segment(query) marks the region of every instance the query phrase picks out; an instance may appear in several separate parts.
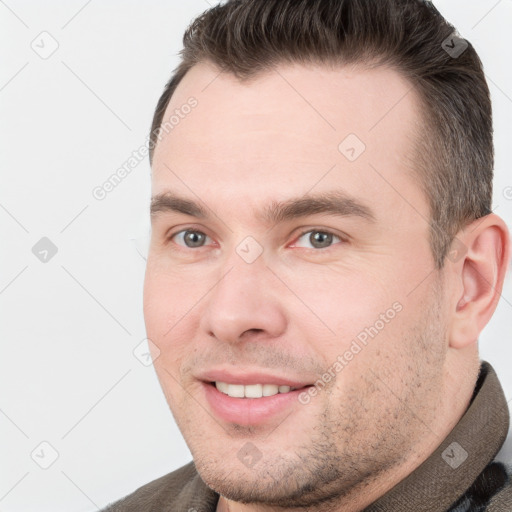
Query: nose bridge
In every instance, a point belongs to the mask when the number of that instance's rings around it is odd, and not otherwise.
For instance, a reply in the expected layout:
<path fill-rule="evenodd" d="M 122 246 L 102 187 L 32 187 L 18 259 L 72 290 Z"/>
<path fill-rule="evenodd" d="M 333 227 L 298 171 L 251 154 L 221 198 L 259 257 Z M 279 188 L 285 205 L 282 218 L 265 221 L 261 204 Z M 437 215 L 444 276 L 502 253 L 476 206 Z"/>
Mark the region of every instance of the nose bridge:
<path fill-rule="evenodd" d="M 274 290 L 277 283 L 270 283 L 275 278 L 266 265 L 262 250 L 260 251 L 255 240 L 246 240 L 239 244 L 222 265 L 218 280 L 208 295 L 205 309 L 201 319 L 201 326 L 204 332 L 224 342 L 238 342 L 245 331 L 252 330 L 264 331 L 269 337 L 277 336 L 286 329 L 286 318 L 283 306 Z"/>
<path fill-rule="evenodd" d="M 212 291 L 212 296 L 216 294 L 223 300 L 233 295 L 243 299 L 257 301 L 259 296 L 265 294 L 268 289 L 264 285 L 272 274 L 266 265 L 267 255 L 262 244 L 251 235 L 247 235 L 231 249 L 224 259 L 222 266 L 220 268 L 218 283 Z"/>

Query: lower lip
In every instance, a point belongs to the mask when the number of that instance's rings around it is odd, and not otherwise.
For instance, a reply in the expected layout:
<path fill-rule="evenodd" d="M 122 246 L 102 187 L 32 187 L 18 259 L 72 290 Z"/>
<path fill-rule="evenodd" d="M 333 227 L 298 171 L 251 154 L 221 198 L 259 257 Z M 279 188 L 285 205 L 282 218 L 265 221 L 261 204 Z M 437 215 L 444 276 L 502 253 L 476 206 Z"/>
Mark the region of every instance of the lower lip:
<path fill-rule="evenodd" d="M 300 405 L 297 396 L 307 388 L 302 388 L 286 393 L 279 393 L 272 396 L 257 398 L 237 398 L 231 397 L 217 390 L 216 386 L 209 383 L 204 382 L 203 385 L 208 403 L 216 416 L 227 422 L 246 426 L 260 424 L 264 423 L 279 414 L 290 410 L 294 405 Z"/>

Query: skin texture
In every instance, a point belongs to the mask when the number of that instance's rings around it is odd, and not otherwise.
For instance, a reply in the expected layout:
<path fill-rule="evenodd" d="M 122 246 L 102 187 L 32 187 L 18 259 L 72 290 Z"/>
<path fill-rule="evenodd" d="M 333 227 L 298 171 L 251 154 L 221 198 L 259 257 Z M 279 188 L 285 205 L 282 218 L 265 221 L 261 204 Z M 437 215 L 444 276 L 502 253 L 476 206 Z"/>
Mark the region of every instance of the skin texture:
<path fill-rule="evenodd" d="M 153 216 L 144 292 L 144 315 L 158 377 L 172 412 L 204 481 L 221 495 L 218 511 L 260 512 L 273 510 L 358 511 L 370 504 L 410 473 L 436 449 L 466 410 L 478 373 L 477 337 L 496 307 L 509 255 L 509 239 L 505 223 L 494 214 L 471 224 L 457 235 L 464 249 L 437 272 L 429 244 L 429 205 L 415 175 L 412 148 L 421 123 L 418 99 L 408 82 L 392 69 L 334 68 L 285 64 L 244 84 L 204 62 L 194 67 L 177 88 L 164 119 L 194 96 L 198 105 L 160 140 L 155 152 L 152 173 L 152 196 L 169 192 L 198 202 L 212 214 L 208 219 L 163 210 Z M 262 425 L 239 425 L 223 421 L 212 413 L 198 375 L 212 367 L 240 371 L 260 370 L 314 384 L 349 349 L 355 337 L 396 304 L 401 310 L 306 404 L 298 403 Z M 355 215 L 316 214 L 272 224 L 261 219 L 260 213 L 271 203 L 335 190 L 344 192 L 373 211 L 374 221 Z M 367 148 L 355 161 L 349 161 L 337 147 L 350 134 L 356 134 Z M 253 263 L 246 263 L 235 249 L 248 235 L 255 239 L 264 251 Z M 238 455 L 248 441 L 261 458 L 251 467 L 244 465 Z M 187 247 L 183 234 L 186 229 L 205 234 L 202 245 Z M 333 233 L 332 242 L 319 247 L 314 238 L 316 231 Z"/>

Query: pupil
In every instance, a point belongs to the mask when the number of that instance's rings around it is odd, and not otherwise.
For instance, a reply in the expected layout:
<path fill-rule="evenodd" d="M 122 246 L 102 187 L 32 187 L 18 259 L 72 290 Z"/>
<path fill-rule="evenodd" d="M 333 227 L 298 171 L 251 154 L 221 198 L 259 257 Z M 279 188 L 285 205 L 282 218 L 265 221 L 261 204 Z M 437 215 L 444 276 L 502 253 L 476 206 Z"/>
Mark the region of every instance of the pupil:
<path fill-rule="evenodd" d="M 192 244 L 188 246 L 196 246 L 200 245 L 201 237 L 201 235 L 199 233 L 195 232 L 188 232 L 190 233 L 186 236 L 186 240 Z"/>
<path fill-rule="evenodd" d="M 316 247 L 318 242 L 322 247 L 328 246 L 331 241 L 332 235 L 326 233 L 320 232 L 314 232 L 316 233 L 312 234 L 313 240 L 312 245 Z"/>

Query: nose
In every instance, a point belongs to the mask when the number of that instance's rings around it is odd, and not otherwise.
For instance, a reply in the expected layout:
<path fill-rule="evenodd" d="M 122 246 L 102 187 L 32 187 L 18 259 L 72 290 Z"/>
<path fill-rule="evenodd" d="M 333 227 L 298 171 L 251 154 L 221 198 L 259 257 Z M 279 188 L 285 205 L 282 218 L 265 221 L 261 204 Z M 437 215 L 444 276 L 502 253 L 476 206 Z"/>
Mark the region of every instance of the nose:
<path fill-rule="evenodd" d="M 218 281 L 206 298 L 206 303 L 200 323 L 203 333 L 225 343 L 236 344 L 256 337 L 260 339 L 280 337 L 285 331 L 287 326 L 287 319 L 282 301 L 283 292 L 280 288 L 281 284 L 270 269 L 266 265 L 262 256 L 252 263 L 247 263 L 235 254 L 223 268 Z"/>

